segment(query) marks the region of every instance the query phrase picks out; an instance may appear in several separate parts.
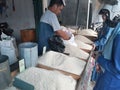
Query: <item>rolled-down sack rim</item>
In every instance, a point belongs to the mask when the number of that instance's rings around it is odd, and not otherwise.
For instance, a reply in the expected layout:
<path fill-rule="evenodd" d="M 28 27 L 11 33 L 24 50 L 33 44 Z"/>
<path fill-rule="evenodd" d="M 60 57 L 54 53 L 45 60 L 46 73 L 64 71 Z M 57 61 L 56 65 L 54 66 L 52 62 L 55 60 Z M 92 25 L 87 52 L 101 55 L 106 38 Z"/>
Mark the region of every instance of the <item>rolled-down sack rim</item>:
<path fill-rule="evenodd" d="M 77 34 L 80 35 L 86 36 L 97 37 L 98 35 L 96 32 L 90 29 L 82 29 L 84 30 L 79 30 Z"/>
<path fill-rule="evenodd" d="M 88 38 L 84 36 L 80 35 L 75 35 L 75 40 L 79 40 L 87 44 L 93 44 L 94 42 Z"/>

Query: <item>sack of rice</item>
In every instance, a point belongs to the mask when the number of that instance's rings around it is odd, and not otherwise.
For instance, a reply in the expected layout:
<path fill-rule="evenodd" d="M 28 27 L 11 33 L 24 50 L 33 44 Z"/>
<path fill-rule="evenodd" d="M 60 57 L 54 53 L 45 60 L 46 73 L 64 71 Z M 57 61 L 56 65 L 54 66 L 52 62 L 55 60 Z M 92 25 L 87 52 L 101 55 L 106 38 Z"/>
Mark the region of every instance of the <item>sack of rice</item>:
<path fill-rule="evenodd" d="M 86 64 L 86 62 L 77 58 L 68 56 L 61 53 L 56 52 L 52 51 L 50 51 L 44 54 L 44 55 L 39 58 L 38 63 L 39 64 L 40 64 L 53 68 L 57 69 L 71 73 L 75 74 L 80 76 L 82 73 Z"/>
<path fill-rule="evenodd" d="M 91 44 L 95 43 L 86 37 L 81 35 L 76 35 L 75 38 L 75 40 L 79 40 L 85 43 L 90 44 Z"/>
<path fill-rule="evenodd" d="M 90 29 L 82 29 L 84 30 L 79 30 L 78 33 L 78 35 L 89 36 L 93 37 L 97 37 L 98 36 L 97 32 L 94 31 Z"/>
<path fill-rule="evenodd" d="M 72 76 L 72 78 L 74 78 L 76 80 L 80 79 L 81 77 L 82 76 L 78 75 L 68 72 L 54 68 L 44 65 L 40 64 L 38 64 L 37 67 L 40 68 L 48 70 L 57 71 L 61 72 L 63 74 L 68 76 Z"/>
<path fill-rule="evenodd" d="M 93 49 L 92 45 L 87 44 L 79 40 L 75 40 L 76 44 L 77 42 L 77 47 L 89 53 L 90 51 L 91 53 L 92 47 Z"/>
<path fill-rule="evenodd" d="M 14 81 L 14 86 L 20 87 L 18 88 L 21 90 L 75 90 L 76 84 L 76 79 L 75 81 L 72 77 L 64 75 L 57 71 L 52 71 L 38 68 L 34 67 L 30 67 L 32 68 L 29 68 L 23 72 L 17 75 Z"/>
<path fill-rule="evenodd" d="M 70 55 L 68 56 L 76 57 L 82 60 L 87 61 L 89 57 L 89 53 L 86 52 L 82 50 L 77 47 L 70 45 L 65 45 L 65 49 L 64 53 L 66 53 Z"/>

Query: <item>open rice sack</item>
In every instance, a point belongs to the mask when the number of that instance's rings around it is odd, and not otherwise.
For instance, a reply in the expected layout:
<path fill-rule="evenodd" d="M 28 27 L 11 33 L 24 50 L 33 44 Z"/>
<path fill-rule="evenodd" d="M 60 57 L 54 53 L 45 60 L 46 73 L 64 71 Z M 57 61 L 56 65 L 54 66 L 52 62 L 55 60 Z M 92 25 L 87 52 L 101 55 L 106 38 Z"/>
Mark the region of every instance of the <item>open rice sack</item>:
<path fill-rule="evenodd" d="M 93 47 L 92 46 L 92 45 L 87 44 L 79 40 L 75 40 L 76 43 L 78 48 L 79 48 L 85 51 L 86 52 L 90 53 L 91 52 Z"/>
<path fill-rule="evenodd" d="M 84 30 L 79 30 L 78 33 L 78 35 L 82 35 L 87 37 L 91 40 L 94 41 L 98 36 L 97 32 L 94 31 L 90 29 L 82 29 Z"/>
<path fill-rule="evenodd" d="M 87 62 L 87 61 L 89 57 L 89 53 L 88 53 L 84 51 L 79 48 L 72 45 L 65 45 L 65 49 L 64 53 L 66 53 L 70 55 L 68 56 L 76 57 Z"/>
<path fill-rule="evenodd" d="M 52 51 L 50 51 L 46 53 L 40 57 L 39 56 L 38 64 L 40 64 L 53 68 L 64 71 L 75 74 L 80 76 L 82 73 L 85 67 L 86 63 L 86 62 L 77 58 L 68 56 L 61 53 L 56 52 Z"/>
<path fill-rule="evenodd" d="M 26 70 L 19 74 L 18 74 L 14 80 L 13 85 L 17 87 L 19 87 L 20 90 L 75 90 L 76 84 L 76 79 L 75 81 L 72 77 L 64 75 L 57 71 L 52 71 L 38 68 L 34 67 L 33 67 L 26 69 Z"/>
<path fill-rule="evenodd" d="M 85 43 L 89 44 L 93 44 L 94 42 L 86 37 L 81 35 L 75 35 L 74 39 L 75 37 L 75 40 L 79 40 Z"/>

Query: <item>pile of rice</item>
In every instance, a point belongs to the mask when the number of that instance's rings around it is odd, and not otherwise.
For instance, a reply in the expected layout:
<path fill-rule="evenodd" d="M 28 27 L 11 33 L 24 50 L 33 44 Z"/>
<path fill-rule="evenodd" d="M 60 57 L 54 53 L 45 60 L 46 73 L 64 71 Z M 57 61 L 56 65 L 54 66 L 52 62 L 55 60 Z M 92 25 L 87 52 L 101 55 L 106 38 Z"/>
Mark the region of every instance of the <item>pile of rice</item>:
<path fill-rule="evenodd" d="M 64 75 L 57 71 L 51 71 L 47 70 L 34 67 L 32 67 L 28 69 L 21 73 L 17 76 L 15 77 L 18 78 L 34 86 L 35 88 L 35 90 L 75 90 L 76 84 L 76 79 L 75 81 L 72 77 Z"/>

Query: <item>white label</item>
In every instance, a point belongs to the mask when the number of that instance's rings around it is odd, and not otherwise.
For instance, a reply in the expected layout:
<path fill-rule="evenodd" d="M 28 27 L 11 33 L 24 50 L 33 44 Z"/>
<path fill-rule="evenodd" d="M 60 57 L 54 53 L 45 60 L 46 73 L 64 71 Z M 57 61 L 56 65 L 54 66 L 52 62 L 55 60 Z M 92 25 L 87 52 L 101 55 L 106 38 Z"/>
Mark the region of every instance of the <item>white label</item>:
<path fill-rule="evenodd" d="M 43 49 L 43 54 L 45 54 L 46 50 L 46 46 L 44 46 Z"/>
<path fill-rule="evenodd" d="M 25 68 L 24 59 L 23 59 L 19 61 L 19 71 L 21 72 L 25 70 Z"/>

